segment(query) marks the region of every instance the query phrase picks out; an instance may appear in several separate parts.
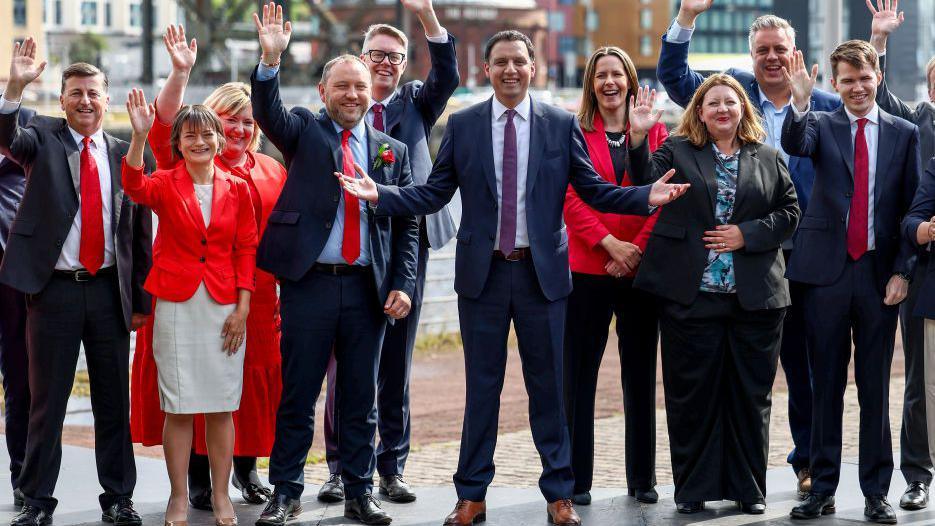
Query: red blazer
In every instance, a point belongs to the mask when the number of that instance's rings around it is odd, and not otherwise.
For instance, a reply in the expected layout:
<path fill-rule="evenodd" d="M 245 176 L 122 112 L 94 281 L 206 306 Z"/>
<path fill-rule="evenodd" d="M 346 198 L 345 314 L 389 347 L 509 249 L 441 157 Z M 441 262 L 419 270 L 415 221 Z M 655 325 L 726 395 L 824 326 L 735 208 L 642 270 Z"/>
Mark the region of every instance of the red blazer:
<path fill-rule="evenodd" d="M 610 260 L 610 256 L 600 244 L 601 240 L 609 234 L 620 240 L 632 243 L 644 251 L 658 214 L 647 216 L 624 215 L 598 212 L 583 202 L 570 184 L 569 184 L 564 205 L 564 216 L 567 226 L 569 242 L 569 261 L 572 272 L 600 275 L 608 275 L 603 266 Z M 616 178 L 601 116 L 597 113 L 594 119 L 594 132 L 584 131 L 586 145 L 596 172 L 609 182 L 616 184 Z M 663 123 L 658 123 L 650 132 L 647 138 L 651 152 L 655 150 L 669 136 Z M 624 174 L 621 186 L 631 186 L 629 175 Z M 635 276 L 635 271 L 627 276 L 631 277 Z"/>
<path fill-rule="evenodd" d="M 194 191 L 193 183 L 184 163 L 180 163 L 170 170 L 158 170 L 150 177 L 144 176 L 142 168 L 129 167 L 124 159 L 122 173 L 124 191 L 135 202 L 150 207 L 159 217 L 160 222 L 153 248 L 153 266 L 143 288 L 161 300 L 180 302 L 191 298 L 203 280 L 212 299 L 224 305 L 237 302 L 237 289 L 255 290 L 255 258 L 257 243 L 257 226 L 250 191 L 246 182 L 216 168 L 215 172 L 211 219 L 206 229 Z"/>

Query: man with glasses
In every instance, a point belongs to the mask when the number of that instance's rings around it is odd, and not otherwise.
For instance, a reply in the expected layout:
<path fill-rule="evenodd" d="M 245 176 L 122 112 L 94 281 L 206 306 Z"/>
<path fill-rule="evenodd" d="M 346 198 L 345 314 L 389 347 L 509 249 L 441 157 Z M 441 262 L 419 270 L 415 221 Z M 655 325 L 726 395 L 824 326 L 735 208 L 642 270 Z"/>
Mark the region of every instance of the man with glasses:
<path fill-rule="evenodd" d="M 431 0 L 401 0 L 404 7 L 418 17 L 424 30 L 431 59 L 431 68 L 424 82 L 418 80 L 398 85 L 407 65 L 408 37 L 398 29 L 386 24 L 371 25 L 366 32 L 360 57 L 371 71 L 372 97 L 365 118 L 373 127 L 406 144 L 409 150 L 413 184 L 425 184 L 433 166 L 428 144 L 431 130 L 460 82 L 454 38 L 439 24 Z M 455 226 L 447 206 L 435 213 L 419 218 L 420 230 L 416 284 L 409 315 L 387 328 L 382 349 L 378 381 L 378 423 L 380 442 L 377 452 L 377 468 L 380 475 L 380 492 L 393 502 L 412 502 L 417 497 L 402 476 L 410 445 L 409 376 L 422 301 L 429 247 L 439 250 L 456 234 Z M 328 369 L 328 391 L 325 418 L 325 439 L 330 478 L 320 489 L 318 498 L 326 503 L 344 500 L 338 445 L 339 435 L 334 416 L 335 384 L 335 364 L 333 356 Z"/>

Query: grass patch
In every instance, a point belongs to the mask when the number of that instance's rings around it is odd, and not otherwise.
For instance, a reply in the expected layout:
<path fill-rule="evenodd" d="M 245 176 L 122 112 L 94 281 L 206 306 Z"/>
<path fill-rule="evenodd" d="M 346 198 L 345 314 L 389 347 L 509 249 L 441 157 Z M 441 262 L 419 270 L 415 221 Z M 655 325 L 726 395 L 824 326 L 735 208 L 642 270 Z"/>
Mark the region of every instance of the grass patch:
<path fill-rule="evenodd" d="M 423 334 L 418 336 L 415 345 L 414 351 L 417 356 L 428 356 L 445 353 L 458 351 L 459 352 L 463 350 L 461 336 L 459 332 L 447 332 L 449 333 Z"/>

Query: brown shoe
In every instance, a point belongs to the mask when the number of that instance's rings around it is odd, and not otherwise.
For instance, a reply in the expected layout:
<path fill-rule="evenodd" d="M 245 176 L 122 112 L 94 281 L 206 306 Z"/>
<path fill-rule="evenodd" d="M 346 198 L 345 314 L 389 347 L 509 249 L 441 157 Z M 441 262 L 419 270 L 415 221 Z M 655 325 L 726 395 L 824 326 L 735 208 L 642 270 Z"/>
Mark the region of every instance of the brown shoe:
<path fill-rule="evenodd" d="M 797 487 L 798 500 L 805 500 L 811 491 L 812 484 L 811 475 L 809 468 L 802 468 L 797 474 L 798 482 Z"/>
<path fill-rule="evenodd" d="M 476 502 L 465 499 L 459 499 L 452 513 L 447 516 L 443 524 L 446 526 L 470 526 L 474 524 L 481 523 L 486 520 L 486 506 L 485 501 Z"/>
<path fill-rule="evenodd" d="M 547 507 L 548 518 L 550 523 L 559 526 L 581 526 L 581 520 L 574 508 L 572 501 L 569 499 L 562 499 L 557 501 L 549 503 Z"/>

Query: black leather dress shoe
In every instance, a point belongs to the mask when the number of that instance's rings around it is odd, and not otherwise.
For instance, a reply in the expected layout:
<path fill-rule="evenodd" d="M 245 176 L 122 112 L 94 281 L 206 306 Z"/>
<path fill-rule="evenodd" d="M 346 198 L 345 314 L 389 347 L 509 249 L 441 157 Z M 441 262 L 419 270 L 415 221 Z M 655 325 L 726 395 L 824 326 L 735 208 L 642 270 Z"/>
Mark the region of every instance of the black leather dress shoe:
<path fill-rule="evenodd" d="M 211 499 L 212 493 L 210 488 L 207 488 L 193 491 L 190 491 L 189 500 L 192 507 L 199 510 L 208 511 L 212 511 L 213 509 Z"/>
<path fill-rule="evenodd" d="M 11 521 L 11 526 L 46 526 L 52 524 L 52 515 L 39 508 L 26 504 L 20 513 L 14 516 Z"/>
<path fill-rule="evenodd" d="M 638 502 L 654 504 L 658 502 L 659 498 L 657 491 L 652 487 L 646 489 L 634 488 L 628 488 L 628 495 L 634 497 Z"/>
<path fill-rule="evenodd" d="M 900 499 L 899 505 L 902 509 L 909 510 L 918 510 L 926 508 L 928 503 L 928 485 L 920 481 L 912 481 L 909 485 Z"/>
<path fill-rule="evenodd" d="M 142 522 L 141 518 L 137 511 L 133 508 L 133 504 L 131 499 L 127 497 L 120 497 L 107 509 L 102 511 L 102 522 L 112 523 L 116 526 L 140 526 Z"/>
<path fill-rule="evenodd" d="M 302 511 L 301 503 L 299 499 L 294 499 L 278 493 L 274 492 L 271 497 L 264 510 L 256 522 L 256 526 L 281 526 L 285 524 L 288 519 L 294 518 L 300 515 Z"/>
<path fill-rule="evenodd" d="M 692 514 L 700 512 L 705 509 L 705 503 L 698 501 L 691 501 L 689 502 L 683 502 L 677 503 L 677 509 L 678 513 L 687 514 Z"/>
<path fill-rule="evenodd" d="M 380 507 L 376 500 L 368 493 L 350 500 L 345 500 L 345 506 L 344 517 L 356 520 L 368 525 L 387 525 L 392 522 L 392 518 L 384 511 Z"/>
<path fill-rule="evenodd" d="M 747 502 L 738 501 L 737 504 L 742 513 L 754 515 L 764 514 L 766 510 L 766 506 L 765 502 L 761 501 Z"/>
<path fill-rule="evenodd" d="M 416 495 L 407 482 L 405 482 L 400 474 L 386 476 L 380 476 L 379 493 L 386 496 L 391 501 L 397 503 L 409 503 L 416 500 Z"/>
<path fill-rule="evenodd" d="M 823 515 L 832 514 L 836 512 L 834 496 L 824 496 L 812 493 L 809 493 L 801 505 L 794 507 L 790 513 L 790 518 L 804 520 L 817 518 Z"/>
<path fill-rule="evenodd" d="M 592 498 L 590 492 L 586 491 L 587 492 L 578 493 L 574 494 L 572 500 L 575 505 L 582 505 L 586 506 L 591 504 Z"/>
<path fill-rule="evenodd" d="M 343 483 L 340 474 L 332 473 L 329 478 L 321 487 L 317 496 L 318 500 L 327 503 L 336 503 L 344 500 L 345 496 Z"/>
<path fill-rule="evenodd" d="M 19 488 L 15 488 L 13 492 L 13 503 L 15 507 L 19 510 L 21 510 L 25 504 L 25 496 Z"/>
<path fill-rule="evenodd" d="M 240 490 L 244 501 L 251 504 L 266 504 L 272 495 L 272 490 L 254 481 L 242 481 L 235 474 L 232 478 L 232 483 L 236 489 Z"/>
<path fill-rule="evenodd" d="M 884 496 L 871 496 L 865 498 L 865 505 L 864 516 L 871 522 L 885 524 L 896 524 L 897 520 L 895 512 Z"/>

